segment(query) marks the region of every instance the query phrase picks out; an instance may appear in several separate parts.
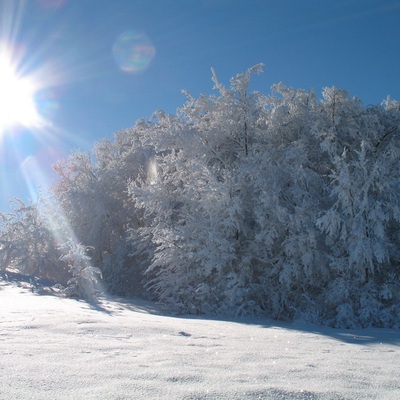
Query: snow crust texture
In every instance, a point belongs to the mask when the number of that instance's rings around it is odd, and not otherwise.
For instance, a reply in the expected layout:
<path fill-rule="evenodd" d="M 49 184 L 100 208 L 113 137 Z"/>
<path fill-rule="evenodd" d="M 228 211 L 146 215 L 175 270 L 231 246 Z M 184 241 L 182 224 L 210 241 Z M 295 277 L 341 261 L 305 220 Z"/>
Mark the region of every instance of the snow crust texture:
<path fill-rule="evenodd" d="M 322 328 L 299 322 L 285 324 L 265 319 L 255 320 L 245 319 L 226 321 L 205 318 L 181 317 L 166 315 L 154 304 L 141 301 L 123 302 L 116 299 L 103 301 L 97 309 L 91 308 L 87 303 L 49 296 L 40 296 L 23 289 L 3 284 L 0 288 L 0 399 L 53 399 L 107 399 L 111 400 L 140 399 L 295 399 L 299 400 L 400 399 L 399 332 L 380 329 L 349 330 Z"/>

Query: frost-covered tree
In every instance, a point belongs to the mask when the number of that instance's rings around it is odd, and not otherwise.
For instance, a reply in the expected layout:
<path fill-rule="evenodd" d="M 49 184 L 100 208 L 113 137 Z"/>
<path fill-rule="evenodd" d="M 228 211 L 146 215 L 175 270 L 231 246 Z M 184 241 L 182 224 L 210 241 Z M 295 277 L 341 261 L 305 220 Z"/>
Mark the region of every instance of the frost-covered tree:
<path fill-rule="evenodd" d="M 100 269 L 91 265 L 91 257 L 87 254 L 90 250 L 90 248 L 86 247 L 72 239 L 71 239 L 60 246 L 60 250 L 63 255 L 59 258 L 66 262 L 72 276 L 68 281 L 68 285 L 64 292 L 68 297 L 79 297 L 93 302 L 97 302 L 97 292 L 99 288 L 99 280 L 103 277 Z"/>
<path fill-rule="evenodd" d="M 93 265 L 101 269 L 106 287 L 114 293 L 125 294 L 140 293 L 142 269 L 140 256 L 132 257 L 136 251 L 126 239 L 141 223 L 134 204 L 128 195 L 128 183 L 142 175 L 150 156 L 150 150 L 141 143 L 140 138 L 150 127 L 140 120 L 134 127 L 117 133 L 114 142 L 107 140 L 95 144 L 92 154 L 79 152 L 73 153 L 65 160 L 55 165 L 55 169 L 59 176 L 59 180 L 52 189 L 58 206 L 67 221 L 76 240 L 91 249 L 89 252 Z"/>
<path fill-rule="evenodd" d="M 212 70 L 215 92 L 196 98 L 185 92 L 186 102 L 175 116 L 157 110 L 149 120 L 140 120 L 133 127 L 117 133 L 114 139 L 98 142 L 90 153 L 75 152 L 55 166 L 59 178 L 52 190 L 53 195 L 46 206 L 24 206 L 14 216 L 3 215 L 0 250 L 3 265 L 17 265 L 33 272 L 46 256 L 61 271 L 70 268 L 76 282 L 88 272 L 101 272 L 106 286 L 111 292 L 146 295 L 172 305 L 182 312 L 242 315 L 259 314 L 288 319 L 301 318 L 342 327 L 375 325 L 398 328 L 400 319 L 399 166 L 400 103 L 388 98 L 382 105 L 364 108 L 360 100 L 335 87 L 324 89 L 320 101 L 314 92 L 289 88 L 281 83 L 274 85 L 269 96 L 251 89 L 251 78 L 262 70 L 260 64 L 231 79 L 229 88 L 222 84 Z"/>
<path fill-rule="evenodd" d="M 46 200 L 40 200 L 35 203 L 25 204 L 22 200 L 16 199 L 14 202 L 13 211 L 5 214 L 0 214 L 0 269 L 4 269 L 10 268 L 33 277 L 45 278 L 55 282 L 65 283 L 69 276 L 68 271 L 64 264 L 59 262 L 58 244 L 51 228 L 46 222 L 44 217 L 44 213 L 49 211 Z"/>
<path fill-rule="evenodd" d="M 251 73 L 260 71 L 261 67 L 257 66 L 232 79 L 230 90 L 219 83 L 214 72 L 213 79 L 219 96 L 202 96 L 197 100 L 186 93 L 187 103 L 179 112 L 180 119 L 159 113 L 155 130 L 158 134 L 151 136 L 147 141 L 155 150 L 153 161 L 157 176 L 131 185 L 131 193 L 135 201 L 144 211 L 148 225 L 143 229 L 151 238 L 156 247 L 154 259 L 147 272 L 151 279 L 148 286 L 162 298 L 178 304 L 184 309 L 193 312 L 211 311 L 216 308 L 233 310 L 232 304 L 241 299 L 233 299 L 224 286 L 227 279 L 237 282 L 235 273 L 247 257 L 243 251 L 250 234 L 253 216 L 249 213 L 251 197 L 238 167 L 256 148 L 256 137 L 260 128 L 258 120 L 261 108 L 261 94 L 248 92 Z"/>
<path fill-rule="evenodd" d="M 393 285 L 399 277 L 398 259 L 399 203 L 399 180 L 397 171 L 399 167 L 399 117 L 388 104 L 384 107 L 374 107 L 361 111 L 357 104 L 358 113 L 353 113 L 351 123 L 347 122 L 347 133 L 338 144 L 333 136 L 330 143 L 324 143 L 324 150 L 331 153 L 332 172 L 329 177 L 331 188 L 331 205 L 322 214 L 317 223 L 327 235 L 332 279 L 330 283 L 328 293 L 337 291 L 338 285 L 344 286 L 346 295 L 336 296 L 329 294 L 330 304 L 336 307 L 337 313 L 344 325 L 353 325 L 358 313 L 360 322 L 367 325 L 372 322 L 378 325 L 388 318 L 392 320 L 396 318 L 385 314 L 388 309 L 394 312 L 392 300 L 397 296 L 392 295 L 397 291 L 397 286 Z M 336 118 L 341 118 L 341 114 L 337 113 Z"/>
<path fill-rule="evenodd" d="M 260 70 L 259 66 L 233 78 L 229 90 L 219 83 L 213 71 L 213 80 L 219 95 L 201 95 L 197 100 L 186 93 L 187 102 L 179 112 L 179 118 L 158 113 L 155 134 L 146 142 L 155 149 L 153 178 L 130 185 L 130 193 L 144 213 L 146 224 L 143 229 L 156 247 L 154 258 L 147 271 L 149 287 L 162 300 L 178 304 L 182 310 L 193 312 L 265 313 L 282 318 L 306 317 L 313 320 L 346 326 L 348 321 L 364 324 L 372 319 L 367 314 L 370 305 L 382 311 L 387 305 L 391 309 L 384 322 L 375 317 L 374 324 L 393 324 L 397 299 L 393 295 L 395 287 L 377 282 L 395 281 L 393 267 L 388 278 L 390 265 L 397 262 L 396 249 L 398 182 L 395 173 L 398 157 L 396 105 L 364 109 L 359 100 L 336 88 L 325 89 L 322 101 L 318 101 L 313 91 L 295 90 L 280 84 L 274 86 L 272 94 L 267 97 L 255 92 L 248 92 L 251 74 Z M 390 139 L 393 146 L 390 154 L 382 150 Z M 386 296 L 383 304 L 379 296 Z"/>
<path fill-rule="evenodd" d="M 158 129 L 164 133 L 156 137 L 155 149 L 160 153 L 153 159 L 159 175 L 157 179 L 131 186 L 131 194 L 145 211 L 149 225 L 145 228 L 157 247 L 154 259 L 148 271 L 152 276 L 150 288 L 155 289 L 161 299 L 179 303 L 185 309 L 195 311 L 216 310 L 233 313 L 261 312 L 269 309 L 278 315 L 289 309 L 287 295 L 300 280 L 305 284 L 304 276 L 317 279 L 321 269 L 316 267 L 320 258 L 318 253 L 315 222 L 318 211 L 319 180 L 315 171 L 311 168 L 308 155 L 316 152 L 311 143 L 312 139 L 310 118 L 315 101 L 313 94 L 287 89 L 282 85 L 275 86 L 278 96 L 269 99 L 257 92 L 249 92 L 250 74 L 261 71 L 259 65 L 232 79 L 230 90 L 219 83 L 214 72 L 213 77 L 219 96 L 202 95 L 198 100 L 187 94 L 187 103 L 179 112 L 183 121 L 161 115 Z M 166 147 L 159 144 L 171 136 Z M 272 296 L 276 302 L 271 306 Z"/>

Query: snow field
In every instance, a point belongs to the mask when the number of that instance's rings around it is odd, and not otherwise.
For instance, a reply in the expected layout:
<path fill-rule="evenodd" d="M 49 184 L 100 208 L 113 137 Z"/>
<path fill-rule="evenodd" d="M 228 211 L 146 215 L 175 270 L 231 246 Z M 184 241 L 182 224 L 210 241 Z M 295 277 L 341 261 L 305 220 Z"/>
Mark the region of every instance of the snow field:
<path fill-rule="evenodd" d="M 132 399 L 366 399 L 400 399 L 399 359 L 400 332 L 377 329 L 344 330 L 323 328 L 299 322 L 287 324 L 265 319 L 226 321 L 203 318 L 165 316 L 154 304 L 138 301 L 123 303 L 117 299 L 103 301 L 100 309 L 94 309 L 84 302 L 50 296 L 40 296 L 23 289 L 3 284 L 0 288 L 0 399 L 41 399 L 97 399 L 113 400 Z"/>

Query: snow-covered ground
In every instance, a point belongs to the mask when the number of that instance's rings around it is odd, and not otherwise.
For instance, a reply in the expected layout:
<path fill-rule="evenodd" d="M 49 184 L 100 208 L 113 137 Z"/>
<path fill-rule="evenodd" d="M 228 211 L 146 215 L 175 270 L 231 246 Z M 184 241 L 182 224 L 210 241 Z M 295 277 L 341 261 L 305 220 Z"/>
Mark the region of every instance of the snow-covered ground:
<path fill-rule="evenodd" d="M 286 324 L 270 320 L 246 320 L 226 321 L 203 318 L 165 316 L 152 303 L 136 302 L 124 303 L 115 299 L 102 302 L 101 308 L 95 310 L 83 302 L 51 296 L 41 296 L 11 285 L 0 284 L 0 399 L 53 399 L 103 399 L 367 399 L 400 399 L 400 332 L 379 329 L 353 330 L 328 329 L 300 323 Z"/>

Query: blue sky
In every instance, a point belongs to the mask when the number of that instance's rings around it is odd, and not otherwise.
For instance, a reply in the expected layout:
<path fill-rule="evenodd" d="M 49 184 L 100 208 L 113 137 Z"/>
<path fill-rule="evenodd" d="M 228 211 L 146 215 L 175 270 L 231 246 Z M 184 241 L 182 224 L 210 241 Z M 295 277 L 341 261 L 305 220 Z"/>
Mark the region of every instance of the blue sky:
<path fill-rule="evenodd" d="M 51 180 L 51 164 L 58 159 L 63 159 L 72 149 L 90 150 L 96 140 L 113 137 L 115 132 L 133 125 L 138 118 L 149 117 L 157 108 L 173 113 L 184 103 L 183 88 L 195 95 L 212 92 L 211 67 L 215 68 L 220 81 L 228 84 L 230 77 L 258 63 L 265 63 L 264 74 L 255 78 L 253 84 L 255 89 L 268 93 L 272 84 L 282 82 L 291 87 L 314 90 L 319 94 L 323 87 L 335 85 L 360 98 L 364 105 L 379 104 L 387 95 L 400 100 L 399 66 L 400 62 L 400 1 L 389 0 L 103 0 L 0 0 L 0 46 L 8 52 L 19 77 L 32 79 L 38 87 L 34 94 L 35 105 L 42 122 L 30 125 L 16 122 L 0 131 L 0 211 L 8 211 L 9 199 L 35 197 L 38 185 L 47 185 Z M 128 54 L 131 48 L 137 48 L 140 54 Z M 2 85 L 0 78 L 0 109 Z"/>

